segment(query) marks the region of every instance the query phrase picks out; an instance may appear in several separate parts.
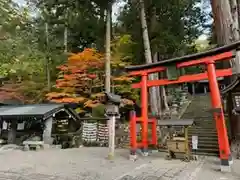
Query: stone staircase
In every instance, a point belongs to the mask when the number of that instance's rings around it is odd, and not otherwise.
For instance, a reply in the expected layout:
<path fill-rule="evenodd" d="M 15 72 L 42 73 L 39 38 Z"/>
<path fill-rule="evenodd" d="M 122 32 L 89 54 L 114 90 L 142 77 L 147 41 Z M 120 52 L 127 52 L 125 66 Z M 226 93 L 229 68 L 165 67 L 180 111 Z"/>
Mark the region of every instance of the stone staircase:
<path fill-rule="evenodd" d="M 196 124 L 196 125 L 189 128 L 189 141 L 190 147 L 192 144 L 192 136 L 194 135 L 198 136 L 198 147 L 197 154 L 202 155 L 217 155 L 219 154 L 218 141 L 217 133 L 215 125 L 215 121 L 213 118 L 211 111 L 211 100 L 209 95 L 198 95 L 194 97 L 193 98 L 193 99 L 187 110 L 185 112 L 181 118 L 182 119 L 194 119 Z"/>

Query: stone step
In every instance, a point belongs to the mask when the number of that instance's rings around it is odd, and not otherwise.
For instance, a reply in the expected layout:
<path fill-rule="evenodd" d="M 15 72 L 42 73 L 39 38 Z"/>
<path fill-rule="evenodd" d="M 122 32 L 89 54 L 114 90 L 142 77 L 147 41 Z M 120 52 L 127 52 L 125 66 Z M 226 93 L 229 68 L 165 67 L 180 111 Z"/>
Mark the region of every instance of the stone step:
<path fill-rule="evenodd" d="M 218 137 L 216 133 L 189 133 L 189 138 L 191 138 L 193 136 L 198 136 L 198 139 L 201 139 L 201 137 L 205 138 L 203 137 L 208 137 L 208 139 L 212 140 L 210 139 L 214 140 L 218 139 Z"/>
<path fill-rule="evenodd" d="M 211 137 L 203 136 L 199 136 L 198 139 L 198 141 L 205 142 L 209 142 L 218 143 L 218 137 Z M 190 142 L 191 140 L 192 142 L 191 137 L 188 138 Z"/>
<path fill-rule="evenodd" d="M 200 145 L 205 144 L 209 144 L 218 145 L 218 141 L 217 140 L 213 140 L 209 139 L 211 140 L 206 140 L 198 139 L 198 144 L 202 144 Z M 192 143 L 192 141 L 189 137 L 189 143 Z"/>
<path fill-rule="evenodd" d="M 201 119 L 194 119 L 194 117 L 193 117 L 195 124 L 195 126 L 199 124 L 206 123 L 211 124 L 215 124 L 215 121 L 211 119 L 203 119 L 205 118 Z"/>
<path fill-rule="evenodd" d="M 209 148 L 213 148 L 217 150 L 218 150 L 219 147 L 218 144 L 214 143 L 198 143 L 198 148 L 200 149 Z M 191 147 L 192 145 L 191 141 L 190 143 L 189 143 Z"/>
<path fill-rule="evenodd" d="M 217 125 L 213 124 L 208 123 L 210 124 L 206 123 L 199 123 L 198 125 L 197 123 L 195 127 L 207 128 L 205 129 L 209 128 L 213 128 L 213 129 L 217 127 L 215 126 Z M 191 127 L 194 128 L 194 127 L 195 126 Z"/>
<path fill-rule="evenodd" d="M 203 125 L 198 128 L 191 128 L 191 129 L 199 131 L 203 131 L 210 132 L 214 131 L 217 132 L 216 127 L 214 126 Z M 200 129 L 200 127 L 201 127 L 201 128 Z"/>
<path fill-rule="evenodd" d="M 196 135 L 200 134 L 204 134 L 215 135 L 217 134 L 216 130 L 212 129 L 213 130 L 209 129 L 208 131 L 204 130 L 189 130 L 188 134 L 191 135 L 196 134 Z"/>
<path fill-rule="evenodd" d="M 207 148 L 201 148 L 197 149 L 197 153 L 212 153 L 219 154 L 219 150 L 215 148 L 211 148 L 209 147 Z"/>
<path fill-rule="evenodd" d="M 208 131 L 189 131 L 188 134 L 190 136 L 195 135 L 199 136 L 197 135 L 202 135 L 206 134 L 210 136 L 214 136 L 217 135 L 217 132 L 212 131 L 214 130 L 210 130 Z"/>
<path fill-rule="evenodd" d="M 198 152 L 198 150 L 196 154 L 198 155 L 205 156 L 219 156 L 219 152 Z"/>
<path fill-rule="evenodd" d="M 210 139 L 217 139 L 218 137 L 216 133 L 189 133 L 189 136 L 195 136 L 193 135 L 200 137 L 208 137 Z"/>
<path fill-rule="evenodd" d="M 196 123 L 196 126 L 204 128 L 216 128 L 216 125 L 212 123 L 206 123 L 202 122 L 200 123 Z M 193 127 L 194 127 L 194 126 L 193 125 Z"/>
<path fill-rule="evenodd" d="M 211 139 L 211 137 L 215 137 L 218 136 L 217 132 L 212 131 L 211 133 L 211 131 L 207 132 L 201 131 L 203 132 L 199 131 L 201 132 L 197 131 L 199 132 L 195 131 L 191 131 L 193 132 L 189 132 L 188 135 L 191 136 L 195 135 L 200 137 L 203 136 L 209 136 Z M 228 134 L 230 133 L 229 131 Z"/>
<path fill-rule="evenodd" d="M 199 131 L 203 130 L 207 131 L 211 130 L 215 130 L 216 132 L 216 126 L 209 126 L 205 127 L 199 126 L 193 126 L 188 129 L 190 130 L 201 130 Z"/>

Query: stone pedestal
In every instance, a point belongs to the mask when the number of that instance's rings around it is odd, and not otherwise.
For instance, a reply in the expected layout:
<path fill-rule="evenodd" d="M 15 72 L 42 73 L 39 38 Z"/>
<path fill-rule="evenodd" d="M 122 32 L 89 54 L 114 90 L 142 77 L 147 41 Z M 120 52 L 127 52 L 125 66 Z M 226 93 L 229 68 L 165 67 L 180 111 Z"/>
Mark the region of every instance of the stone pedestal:
<path fill-rule="evenodd" d="M 207 88 L 208 87 L 204 86 L 204 94 L 207 94 Z"/>
<path fill-rule="evenodd" d="M 180 106 L 187 102 L 188 101 L 187 97 L 187 93 L 183 92 L 181 94 L 179 105 L 180 103 Z"/>
<path fill-rule="evenodd" d="M 192 83 L 192 95 L 195 95 L 195 85 L 196 84 Z"/>
<path fill-rule="evenodd" d="M 171 111 L 172 115 L 178 115 L 178 109 L 177 111 L 178 105 L 177 104 L 173 104 L 171 108 L 172 108 Z"/>

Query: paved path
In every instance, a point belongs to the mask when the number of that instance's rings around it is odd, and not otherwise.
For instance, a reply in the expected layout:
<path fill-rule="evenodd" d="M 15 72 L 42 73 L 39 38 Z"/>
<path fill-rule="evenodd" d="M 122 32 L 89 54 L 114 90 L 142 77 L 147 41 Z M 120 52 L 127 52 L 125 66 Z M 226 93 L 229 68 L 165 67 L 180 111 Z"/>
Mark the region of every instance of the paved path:
<path fill-rule="evenodd" d="M 223 178 L 233 178 L 240 177 L 235 174 L 235 176 L 231 176 L 223 174 L 216 176 L 216 172 L 211 169 L 206 169 L 206 164 L 210 163 L 204 158 L 196 162 L 186 163 L 179 160 L 166 161 L 161 156 L 157 157 L 153 154 L 149 157 L 142 157 L 134 162 L 127 160 L 128 150 L 117 150 L 114 161 L 110 161 L 104 158 L 107 156 L 107 148 L 80 148 L 78 149 L 70 149 L 66 150 L 52 149 L 36 152 L 24 152 L 15 150 L 6 152 L 0 152 L 0 180 L 218 180 L 218 177 Z M 206 175 L 202 177 L 203 173 L 207 173 Z M 213 176 L 213 175 L 214 175 L 213 179 L 208 177 Z"/>
<path fill-rule="evenodd" d="M 231 173 L 226 173 L 220 172 L 220 162 L 218 158 L 214 157 L 205 157 L 205 159 L 203 165 L 199 171 L 199 174 L 196 180 L 217 180 L 239 180 L 240 178 L 240 160 L 234 160 L 234 162 L 232 168 Z"/>

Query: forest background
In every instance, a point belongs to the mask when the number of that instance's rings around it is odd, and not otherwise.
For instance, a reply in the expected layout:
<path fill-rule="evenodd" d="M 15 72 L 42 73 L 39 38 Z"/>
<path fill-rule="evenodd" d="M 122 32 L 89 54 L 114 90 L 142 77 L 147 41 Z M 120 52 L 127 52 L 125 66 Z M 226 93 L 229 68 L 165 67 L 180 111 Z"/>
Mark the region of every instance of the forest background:
<path fill-rule="evenodd" d="M 106 78 L 105 66 L 107 57 L 111 59 L 111 91 L 124 97 L 126 104 L 132 105 L 132 101 L 139 101 L 139 91 L 131 89 L 130 84 L 138 80 L 127 76 L 123 70 L 124 66 L 147 63 L 144 34 L 143 19 L 142 14 L 144 10 L 151 53 L 151 61 L 156 62 L 161 60 L 198 52 L 217 46 L 212 20 L 211 2 L 207 0 L 122 0 L 116 1 L 108 0 L 16 0 L 0 0 L 0 74 L 2 85 L 0 89 L 0 98 L 3 103 L 41 103 L 49 101 L 61 103 L 78 103 L 77 113 L 85 113 L 100 105 L 99 99 L 106 88 L 105 84 Z M 110 57 L 106 52 L 108 37 L 110 37 Z M 164 101 L 166 94 L 164 88 L 158 91 L 162 92 L 160 101 Z M 194 68 L 187 71 L 194 72 L 200 69 Z M 165 109 L 168 105 L 162 102 Z M 110 32 L 108 28 L 108 22 L 110 26 Z M 154 111 L 154 105 L 152 105 L 152 111 Z M 114 15 L 108 17 L 109 13 Z"/>

